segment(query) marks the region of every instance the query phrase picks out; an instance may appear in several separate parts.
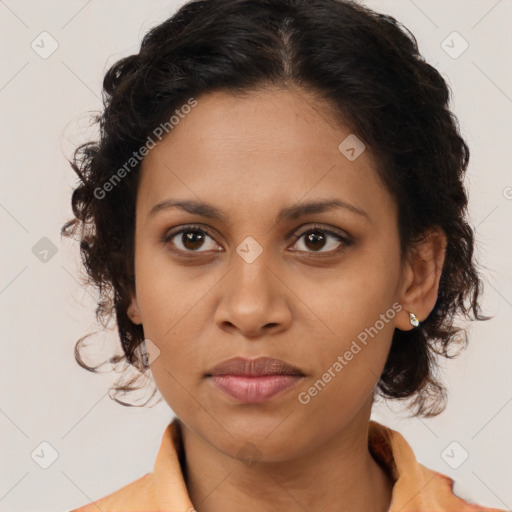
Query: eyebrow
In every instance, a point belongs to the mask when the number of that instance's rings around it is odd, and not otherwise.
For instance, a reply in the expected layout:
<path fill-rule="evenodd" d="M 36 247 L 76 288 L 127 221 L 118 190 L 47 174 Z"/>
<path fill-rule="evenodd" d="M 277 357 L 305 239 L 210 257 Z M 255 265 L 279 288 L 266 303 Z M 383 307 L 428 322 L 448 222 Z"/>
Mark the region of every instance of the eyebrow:
<path fill-rule="evenodd" d="M 355 214 L 366 218 L 370 222 L 370 218 L 367 212 L 351 204 L 336 198 L 329 198 L 322 200 L 305 202 L 296 204 L 282 209 L 276 216 L 276 224 L 288 219 L 295 219 L 308 214 L 321 213 L 334 208 L 344 208 Z M 152 217 L 158 213 L 176 208 L 187 212 L 193 214 L 226 222 L 229 218 L 226 213 L 210 204 L 204 202 L 192 200 L 179 200 L 167 199 L 158 203 L 151 208 L 148 216 Z"/>

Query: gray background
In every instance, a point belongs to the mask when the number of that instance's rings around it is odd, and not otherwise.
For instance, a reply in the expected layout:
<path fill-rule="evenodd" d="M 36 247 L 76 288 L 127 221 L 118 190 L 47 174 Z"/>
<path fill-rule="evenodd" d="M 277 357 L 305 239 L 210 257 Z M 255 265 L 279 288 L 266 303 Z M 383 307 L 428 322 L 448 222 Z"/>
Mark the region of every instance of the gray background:
<path fill-rule="evenodd" d="M 59 238 L 60 226 L 71 217 L 70 196 L 76 178 L 66 161 L 74 147 L 96 133 L 88 124 L 88 111 L 99 111 L 102 76 L 114 61 L 136 51 L 143 34 L 177 10 L 178 3 L 170 1 L 30 1 L 0 0 L 0 46 L 2 67 L 0 73 L 1 157 L 0 222 L 2 231 L 0 285 L 1 330 L 0 435 L 0 511 L 64 511 L 101 497 L 151 471 L 164 428 L 173 416 L 165 401 L 150 409 L 124 408 L 109 399 L 107 391 L 117 374 L 92 375 L 74 362 L 73 347 L 77 338 L 98 328 L 94 320 L 95 296 L 79 284 L 78 244 Z M 364 3 L 401 20 L 417 37 L 423 55 L 443 73 L 454 93 L 453 107 L 471 151 L 469 175 L 471 221 L 476 230 L 479 259 L 485 270 L 484 312 L 495 315 L 493 320 L 472 325 L 469 349 L 457 359 L 444 364 L 444 377 L 450 391 L 448 408 L 441 416 L 431 420 L 407 419 L 405 411 L 396 406 L 378 405 L 374 418 L 400 431 L 413 447 L 420 462 L 456 479 L 455 491 L 484 505 L 512 509 L 512 405 L 510 323 L 512 312 L 511 240 L 512 211 L 511 132 L 512 86 L 510 61 L 512 4 L 510 0 L 449 1 L 405 0 L 373 0 Z M 92 340 L 106 355 L 116 338 L 114 331 L 100 333 Z M 50 462 L 52 449 L 41 443 L 49 442 L 59 457 L 45 470 L 30 456 L 35 449 L 41 463 Z M 456 470 L 445 461 L 447 452 L 452 466 L 467 452 L 469 456 Z M 53 38 L 59 47 L 48 57 Z M 470 46 L 459 56 L 465 40 Z"/>

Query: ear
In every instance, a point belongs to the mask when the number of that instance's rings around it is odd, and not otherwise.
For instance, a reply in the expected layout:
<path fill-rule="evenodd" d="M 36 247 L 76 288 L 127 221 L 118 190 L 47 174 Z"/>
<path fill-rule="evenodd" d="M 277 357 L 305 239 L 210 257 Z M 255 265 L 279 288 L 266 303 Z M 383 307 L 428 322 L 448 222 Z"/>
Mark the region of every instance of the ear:
<path fill-rule="evenodd" d="M 142 324 L 142 322 L 139 307 L 137 301 L 137 300 L 133 295 L 130 304 L 127 309 L 127 315 L 132 322 L 136 324 Z"/>
<path fill-rule="evenodd" d="M 420 322 L 424 321 L 433 309 L 438 296 L 438 292 L 445 256 L 447 240 L 444 231 L 438 227 L 427 230 L 422 237 L 409 249 L 404 265 L 401 283 L 399 289 L 398 300 L 403 308 L 396 320 L 396 327 L 404 331 L 414 329 L 409 320 L 409 312 L 414 313 Z"/>

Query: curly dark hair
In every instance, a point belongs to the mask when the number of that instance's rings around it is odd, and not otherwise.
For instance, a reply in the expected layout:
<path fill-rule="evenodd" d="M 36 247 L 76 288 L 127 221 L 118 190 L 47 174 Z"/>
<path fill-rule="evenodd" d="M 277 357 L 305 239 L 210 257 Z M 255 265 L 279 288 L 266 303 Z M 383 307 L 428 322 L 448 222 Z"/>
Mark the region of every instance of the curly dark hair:
<path fill-rule="evenodd" d="M 142 326 L 132 323 L 126 314 L 134 288 L 134 220 L 140 161 L 105 193 L 114 169 L 121 169 L 147 141 L 150 134 L 191 98 L 215 91 L 242 94 L 275 86 L 302 89 L 329 103 L 333 114 L 352 129 L 374 155 L 378 173 L 397 202 L 399 210 L 399 231 L 402 254 L 431 227 L 441 227 L 448 240 L 436 306 L 418 328 L 408 331 L 395 330 L 388 359 L 375 391 L 383 397 L 411 400 L 411 410 L 418 416 L 434 416 L 445 408 L 446 390 L 436 375 L 438 356 L 451 357 L 467 344 L 467 332 L 454 324 L 457 314 L 472 320 L 489 319 L 480 314 L 479 297 L 483 288 L 474 257 L 474 234 L 467 220 L 467 196 L 463 182 L 469 159 L 469 149 L 460 134 L 457 119 L 449 109 L 450 91 L 441 74 L 420 55 L 415 37 L 391 16 L 381 14 L 347 0 L 194 0 L 182 6 L 174 15 L 145 34 L 139 52 L 116 61 L 106 73 L 103 83 L 103 111 L 94 118 L 100 129 L 100 139 L 77 146 L 70 164 L 81 180 L 71 195 L 74 218 L 62 226 L 61 235 L 71 237 L 79 233 L 81 258 L 87 274 L 83 283 L 96 287 L 100 295 L 95 317 L 103 324 L 114 313 L 124 355 L 111 358 L 110 362 L 136 368 L 137 374 L 127 382 L 117 381 L 113 399 L 127 406 L 115 396 L 133 391 L 136 380 L 148 372 L 135 353 L 144 338 Z M 93 372 L 99 367 L 86 365 L 80 354 L 86 335 L 75 343 L 76 362 Z"/>

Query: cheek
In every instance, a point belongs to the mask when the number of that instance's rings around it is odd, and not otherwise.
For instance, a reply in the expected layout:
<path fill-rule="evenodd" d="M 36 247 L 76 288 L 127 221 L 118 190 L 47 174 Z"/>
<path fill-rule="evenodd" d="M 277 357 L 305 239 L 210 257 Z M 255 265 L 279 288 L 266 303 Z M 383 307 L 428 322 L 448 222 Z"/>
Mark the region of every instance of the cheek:
<path fill-rule="evenodd" d="M 367 300 L 361 303 L 365 308 L 338 308 L 337 313 L 328 315 L 332 319 L 330 327 L 335 333 L 327 336 L 318 336 L 312 346 L 307 360 L 312 362 L 313 373 L 300 389 L 297 399 L 303 409 L 302 413 L 309 418 L 323 418 L 317 428 L 327 434 L 348 421 L 366 404 L 371 400 L 376 385 L 382 373 L 389 351 L 394 330 L 393 318 L 396 313 L 392 307 L 384 307 L 385 300 L 377 300 L 372 304 Z"/>
<path fill-rule="evenodd" d="M 394 330 L 393 318 L 395 313 L 394 308 L 382 309 L 382 313 L 376 316 L 363 314 L 342 316 L 333 325 L 334 334 L 327 336 L 318 336 L 310 353 L 310 361 L 314 362 L 312 366 L 313 374 L 306 384 L 315 388 L 306 390 L 309 397 L 318 397 L 318 401 L 324 403 L 334 400 L 349 408 L 358 403 L 374 388 L 382 372 L 389 351 Z"/>
<path fill-rule="evenodd" d="M 185 271 L 174 265 L 169 265 L 169 258 L 142 248 L 136 257 L 136 276 L 137 300 L 144 328 L 144 335 L 156 345 L 159 351 L 158 356 L 151 365 L 151 371 L 160 390 L 171 389 L 173 394 L 179 395 L 179 385 L 192 376 L 199 375 L 205 368 L 201 365 L 202 343 L 206 314 L 203 301 L 208 290 L 215 284 L 213 280 L 210 285 L 204 280 L 190 279 Z"/>
<path fill-rule="evenodd" d="M 314 362 L 315 376 L 306 385 L 317 382 L 313 389 L 307 389 L 305 399 L 317 404 L 335 401 L 345 411 L 352 409 L 363 401 L 365 396 L 371 393 L 381 374 L 389 351 L 394 330 L 394 320 L 400 305 L 396 302 L 395 289 L 399 274 L 399 255 L 394 246 L 388 246 L 388 251 L 374 249 L 360 252 L 356 258 L 316 287 L 316 291 L 304 289 L 302 293 L 311 298 L 311 309 L 318 313 L 318 318 L 309 330 L 318 332 L 309 355 Z"/>
<path fill-rule="evenodd" d="M 198 306 L 208 284 L 204 279 L 195 279 L 191 270 L 172 263 L 170 255 L 166 253 L 165 249 L 151 245 L 149 241 L 141 238 L 135 258 L 136 290 L 138 304 L 143 321 L 145 333 L 147 337 L 153 336 L 162 343 L 170 344 L 188 317 L 197 315 L 201 308 Z"/>
<path fill-rule="evenodd" d="M 389 337 L 395 313 L 392 307 L 396 300 L 396 290 L 400 275 L 400 257 L 398 243 L 385 245 L 377 240 L 364 245 L 349 255 L 343 263 L 336 268 L 302 280 L 298 294 L 307 299 L 307 303 L 317 315 L 318 331 L 326 334 L 332 340 L 338 340 L 335 344 L 338 349 L 378 322 L 378 329 L 384 338 Z M 380 320 L 383 314 L 390 321 L 383 324 Z"/>

